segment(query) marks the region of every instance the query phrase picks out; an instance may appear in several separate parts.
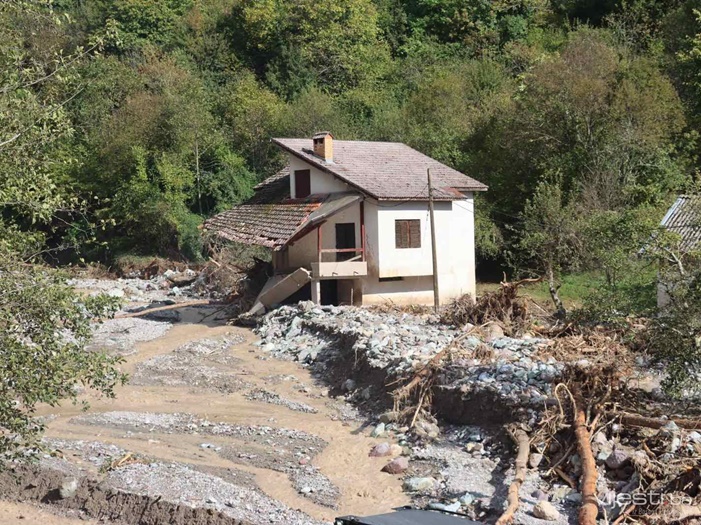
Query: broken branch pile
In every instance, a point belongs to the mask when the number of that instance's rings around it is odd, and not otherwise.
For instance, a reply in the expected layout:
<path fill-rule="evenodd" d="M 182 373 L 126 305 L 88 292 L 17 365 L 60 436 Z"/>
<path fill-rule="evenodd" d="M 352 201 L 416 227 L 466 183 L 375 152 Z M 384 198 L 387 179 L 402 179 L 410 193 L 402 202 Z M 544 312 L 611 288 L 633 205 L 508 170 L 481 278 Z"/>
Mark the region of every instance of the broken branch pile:
<path fill-rule="evenodd" d="M 493 322 L 499 323 L 504 329 L 505 334 L 515 336 L 522 334 L 529 322 L 529 313 L 526 299 L 518 295 L 518 288 L 524 284 L 539 281 L 535 279 L 528 279 L 511 283 L 507 282 L 502 282 L 499 289 L 481 295 L 476 301 L 469 295 L 464 295 L 454 300 L 442 309 L 441 316 L 441 322 L 448 325 L 461 326 L 468 324 L 478 326 Z"/>

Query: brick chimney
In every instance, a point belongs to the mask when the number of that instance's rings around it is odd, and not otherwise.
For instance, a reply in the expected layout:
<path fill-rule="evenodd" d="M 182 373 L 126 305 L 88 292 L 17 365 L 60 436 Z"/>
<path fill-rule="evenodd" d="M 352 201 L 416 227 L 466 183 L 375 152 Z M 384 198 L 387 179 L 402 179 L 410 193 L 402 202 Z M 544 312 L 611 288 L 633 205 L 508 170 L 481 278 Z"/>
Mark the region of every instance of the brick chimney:
<path fill-rule="evenodd" d="M 313 150 L 314 154 L 321 158 L 326 162 L 331 163 L 333 162 L 333 137 L 331 133 L 327 131 L 316 133 L 313 137 Z"/>

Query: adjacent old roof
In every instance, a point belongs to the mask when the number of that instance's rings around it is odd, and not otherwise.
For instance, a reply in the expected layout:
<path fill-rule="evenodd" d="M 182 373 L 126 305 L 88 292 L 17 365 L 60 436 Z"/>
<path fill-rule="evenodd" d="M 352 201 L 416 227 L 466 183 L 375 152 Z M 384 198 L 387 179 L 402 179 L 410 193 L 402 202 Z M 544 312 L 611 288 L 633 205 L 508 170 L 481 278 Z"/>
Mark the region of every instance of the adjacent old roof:
<path fill-rule="evenodd" d="M 282 249 L 287 243 L 303 235 L 328 218 L 360 200 L 361 196 L 357 194 L 332 194 L 325 197 L 312 196 L 306 199 L 285 201 L 267 204 L 246 203 L 219 214 L 207 220 L 204 225 L 205 229 L 213 231 L 226 240 L 248 244 L 258 245 L 278 250 Z M 260 184 L 266 188 L 274 182 L 272 177 Z"/>
<path fill-rule="evenodd" d="M 701 195 L 680 195 L 667 212 L 660 225 L 667 230 L 678 234 L 681 238 L 681 242 L 679 247 L 682 252 L 687 252 L 701 248 Z"/>
<path fill-rule="evenodd" d="M 311 139 L 276 138 L 272 140 L 285 150 L 312 165 L 335 176 L 361 192 L 379 200 L 428 200 L 427 168 L 430 168 L 434 190 L 434 197 L 438 200 L 456 200 L 464 198 L 460 191 L 486 191 L 487 186 L 401 143 L 387 142 L 349 141 L 334 140 L 333 162 L 326 162 L 312 152 L 313 143 Z"/>
<path fill-rule="evenodd" d="M 275 174 L 269 177 L 254 187 L 254 195 L 243 204 L 267 204 L 278 203 L 290 198 L 289 166 L 286 166 Z"/>

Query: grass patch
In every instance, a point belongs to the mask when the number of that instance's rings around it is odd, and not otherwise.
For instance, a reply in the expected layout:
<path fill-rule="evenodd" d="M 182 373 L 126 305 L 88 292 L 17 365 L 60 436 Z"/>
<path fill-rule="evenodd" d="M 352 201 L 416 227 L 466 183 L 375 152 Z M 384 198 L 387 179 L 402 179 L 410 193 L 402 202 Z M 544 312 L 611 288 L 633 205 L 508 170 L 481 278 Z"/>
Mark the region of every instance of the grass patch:
<path fill-rule="evenodd" d="M 582 273 L 564 275 L 561 280 L 560 296 L 568 310 L 571 309 L 581 307 L 585 298 L 592 293 L 604 283 L 604 275 L 594 272 L 584 272 Z M 553 306 L 546 281 L 522 286 L 520 289 L 522 295 L 529 298 L 548 310 L 552 310 Z M 491 282 L 483 282 L 477 284 L 477 292 L 478 296 L 486 292 L 496 290 L 500 285 L 499 283 Z"/>

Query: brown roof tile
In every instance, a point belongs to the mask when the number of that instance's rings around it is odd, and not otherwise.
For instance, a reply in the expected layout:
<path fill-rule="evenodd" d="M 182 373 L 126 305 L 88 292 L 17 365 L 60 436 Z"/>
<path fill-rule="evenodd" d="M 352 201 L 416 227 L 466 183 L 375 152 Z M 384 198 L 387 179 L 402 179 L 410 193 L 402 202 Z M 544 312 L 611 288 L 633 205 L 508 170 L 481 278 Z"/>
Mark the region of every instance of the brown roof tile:
<path fill-rule="evenodd" d="M 313 165 L 333 175 L 366 194 L 380 200 L 428 200 L 427 175 L 426 170 L 430 167 L 434 189 L 434 197 L 439 200 L 454 200 L 463 198 L 458 191 L 485 191 L 487 186 L 401 143 L 334 140 L 334 155 L 333 162 L 327 162 L 312 153 L 312 139 L 277 138 L 272 140 L 285 150 Z"/>
<path fill-rule="evenodd" d="M 321 202 L 299 202 L 291 201 L 286 203 L 268 204 L 243 204 L 221 213 L 205 221 L 204 228 L 213 232 L 226 240 L 248 244 L 259 245 L 277 250 L 283 247 L 288 240 L 307 219 L 311 213 L 321 207 Z"/>
<path fill-rule="evenodd" d="M 253 188 L 255 192 L 253 196 L 247 200 L 244 204 L 265 204 L 278 203 L 290 198 L 289 167 L 286 166 L 272 176 L 264 180 Z"/>

